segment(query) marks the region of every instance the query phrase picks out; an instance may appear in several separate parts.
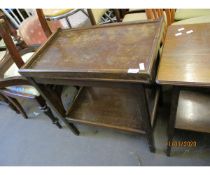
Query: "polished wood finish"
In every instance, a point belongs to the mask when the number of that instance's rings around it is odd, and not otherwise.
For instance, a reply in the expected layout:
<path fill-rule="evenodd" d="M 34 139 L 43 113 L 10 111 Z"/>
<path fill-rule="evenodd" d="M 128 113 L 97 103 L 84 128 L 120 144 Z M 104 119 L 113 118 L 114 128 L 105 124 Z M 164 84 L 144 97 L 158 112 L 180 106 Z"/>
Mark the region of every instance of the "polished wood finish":
<path fill-rule="evenodd" d="M 210 86 L 210 58 L 209 44 L 210 40 L 210 24 L 206 23 L 207 24 L 199 24 L 183 25 L 169 26 L 162 55 L 159 66 L 157 79 L 157 83 L 162 84 L 178 85 L 195 86 Z M 184 27 L 184 31 L 181 31 L 182 35 L 176 36 L 177 33 L 181 33 L 177 30 Z M 187 34 L 186 31 L 192 31 L 192 33 Z"/>
<path fill-rule="evenodd" d="M 210 115 L 209 117 L 210 111 L 209 106 L 210 102 L 210 98 L 209 94 L 210 90 L 207 88 L 198 88 L 184 87 L 174 86 L 173 89 L 172 93 L 171 106 L 171 110 L 168 128 L 168 143 L 171 143 L 173 139 L 175 130 L 176 129 L 188 130 L 193 131 L 205 133 L 210 133 Z M 167 155 L 170 156 L 171 150 L 171 144 L 167 144 Z"/>
<path fill-rule="evenodd" d="M 151 153 L 155 151 L 153 133 L 153 128 L 158 104 L 159 92 L 155 90 L 154 79 L 158 62 L 158 50 L 162 35 L 163 23 L 162 19 L 157 21 L 143 22 L 120 24 L 112 24 L 81 29 L 75 29 L 61 30 L 51 36 L 48 40 L 34 55 L 31 60 L 20 69 L 20 73 L 26 77 L 37 89 L 51 107 L 71 130 L 75 135 L 79 135 L 79 132 L 72 123 L 82 123 L 112 128 L 135 133 L 145 133 L 148 141 Z M 73 100 L 73 104 L 67 111 L 63 108 L 59 97 L 49 84 L 56 85 L 67 85 L 80 86 L 78 93 Z M 133 73 L 127 72 L 129 68 L 137 68 L 139 72 Z M 144 63 L 144 70 L 139 71 L 139 63 Z"/>
<path fill-rule="evenodd" d="M 210 103 L 210 98 L 209 91 L 201 90 L 203 91 L 196 91 L 182 90 L 180 92 L 178 105 L 176 119 L 175 128 L 180 129 L 190 130 L 200 132 L 205 132 L 210 133 L 210 107 L 209 109 Z"/>
<path fill-rule="evenodd" d="M 135 82 L 149 81 L 153 81 L 155 73 L 154 71 L 157 61 L 157 55 L 162 35 L 163 21 L 159 21 L 142 22 L 121 24 L 112 24 L 88 28 L 81 29 L 61 30 L 54 34 L 43 47 L 33 57 L 20 71 L 25 76 L 35 75 L 40 78 L 55 78 L 55 74 L 60 78 L 84 79 L 122 80 L 127 81 L 131 80 Z M 136 73 L 129 73 L 128 69 L 139 69 L 139 64 L 143 64 L 145 67 Z"/>

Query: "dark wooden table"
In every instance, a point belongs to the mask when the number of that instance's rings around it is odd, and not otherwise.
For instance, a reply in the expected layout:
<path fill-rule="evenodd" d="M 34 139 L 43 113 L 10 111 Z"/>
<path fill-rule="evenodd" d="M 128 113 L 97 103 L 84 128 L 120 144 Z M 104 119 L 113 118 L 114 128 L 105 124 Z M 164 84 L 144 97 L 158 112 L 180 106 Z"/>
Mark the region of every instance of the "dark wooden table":
<path fill-rule="evenodd" d="M 164 26 L 163 20 L 147 21 L 133 23 L 121 23 L 97 26 L 81 29 L 59 30 L 47 41 L 43 47 L 39 49 L 29 62 L 19 72 L 28 79 L 36 87 L 52 108 L 74 133 L 78 135 L 80 133 L 73 124 L 76 122 L 111 128 L 137 133 L 145 133 L 148 139 L 150 150 L 154 152 L 153 127 L 159 94 L 154 85 L 158 60 L 158 51 L 161 41 Z M 56 93 L 50 88 L 49 84 L 56 85 L 72 85 L 80 88 L 72 106 L 65 111 Z"/>
<path fill-rule="evenodd" d="M 173 85 L 173 93 L 172 97 L 171 110 L 168 134 L 168 141 L 171 142 L 173 138 L 174 132 L 174 128 L 181 129 L 196 131 L 201 132 L 210 132 L 210 98 L 209 94 L 210 80 L 210 51 L 209 47 L 210 39 L 210 24 L 193 24 L 189 25 L 182 25 L 170 26 L 168 29 L 164 47 L 159 66 L 158 71 L 156 82 L 162 85 Z M 170 155 L 171 147 L 168 145 L 167 154 Z"/>

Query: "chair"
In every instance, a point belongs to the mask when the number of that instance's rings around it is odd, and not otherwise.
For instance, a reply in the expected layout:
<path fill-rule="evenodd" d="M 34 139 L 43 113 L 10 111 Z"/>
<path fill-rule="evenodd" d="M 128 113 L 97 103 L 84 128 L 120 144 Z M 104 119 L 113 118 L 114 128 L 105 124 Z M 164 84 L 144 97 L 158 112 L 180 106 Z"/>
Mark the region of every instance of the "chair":
<path fill-rule="evenodd" d="M 201 16 L 193 18 L 191 18 L 179 21 L 175 21 L 175 17 L 176 11 L 175 9 L 146 9 L 145 12 L 148 19 L 153 20 L 157 19 L 161 17 L 164 17 L 166 24 L 163 37 L 162 44 L 164 45 L 165 38 L 167 30 L 167 26 L 172 25 L 178 25 L 191 24 L 206 23 L 210 23 L 210 15 L 206 16 Z M 161 56 L 162 52 L 163 47 L 160 47 L 159 51 Z"/>
<path fill-rule="evenodd" d="M 22 44 L 20 40 L 19 39 L 18 34 L 17 36 L 17 32 L 14 26 L 11 22 L 9 18 L 7 18 L 2 10 L 0 10 L 0 19 L 4 19 L 5 21 L 9 27 L 9 31 L 12 36 L 13 36 L 15 41 L 16 41 L 16 45 L 20 45 Z M 1 41 L 0 51 L 6 50 L 6 47 L 2 40 Z"/>
<path fill-rule="evenodd" d="M 147 19 L 153 20 L 157 19 L 163 16 L 164 17 L 166 22 L 167 22 L 167 25 L 170 25 L 174 20 L 174 16 L 173 18 L 175 10 L 173 9 L 145 9 L 145 11 L 140 11 L 140 13 L 128 13 L 128 14 L 124 16 L 123 22 L 133 21 L 142 20 L 149 20 Z"/>
<path fill-rule="evenodd" d="M 131 9 L 127 10 L 127 11 L 124 16 L 122 22 L 128 22 L 140 20 L 147 20 L 148 18 L 147 19 L 147 15 L 145 11 L 146 10 L 138 10 L 140 11 L 133 10 L 129 10 Z"/>
<path fill-rule="evenodd" d="M 0 104 L 7 104 L 10 108 L 10 109 L 14 110 L 17 114 L 20 114 L 20 112 L 13 103 L 10 102 L 7 98 L 8 97 L 6 97 L 2 94 L 0 92 Z M 2 103 L 3 102 L 5 103 Z"/>
<path fill-rule="evenodd" d="M 5 44 L 2 38 L 0 36 L 0 76 L 12 63 L 12 61 L 11 61 L 9 56 L 7 55 L 9 54 Z M 8 26 L 10 35 L 12 36 L 16 46 L 17 46 L 18 50 L 20 48 L 25 48 L 25 43 L 21 41 L 17 34 L 16 30 L 10 21 L 5 15 L 1 9 L 0 11 L 0 19 L 4 19 Z"/>
<path fill-rule="evenodd" d="M 27 80 L 19 75 L 18 70 L 30 57 L 36 49 L 36 47 L 29 47 L 19 51 L 17 49 L 13 42 L 12 38 L 8 32 L 8 27 L 4 20 L 0 18 L 0 33 L 5 43 L 10 54 L 11 58 L 14 62 L 4 73 L 3 77 L 1 77 L 0 82 L 0 93 L 5 102 L 7 102 L 11 108 L 17 112 L 22 114 L 24 118 L 28 118 L 28 117 L 22 106 L 18 101 L 16 98 L 18 97 L 22 98 L 33 99 L 37 101 L 39 105 L 41 110 L 52 120 L 53 124 L 57 125 L 59 129 L 60 128 L 62 127 L 59 122 L 47 105 L 45 101 L 40 95 L 38 91 L 32 86 L 30 84 Z"/>
<path fill-rule="evenodd" d="M 65 19 L 67 23 L 69 28 L 73 28 L 72 27 L 71 23 L 68 17 L 75 14 L 76 13 L 81 11 L 84 14 L 88 17 L 88 16 L 87 12 L 83 9 L 43 9 L 43 12 L 45 16 L 46 20 L 52 21 L 56 20 Z"/>
<path fill-rule="evenodd" d="M 146 12 L 149 20 L 150 19 L 156 19 L 164 15 L 167 26 L 172 25 L 192 24 L 205 23 L 209 23 L 210 21 L 210 12 L 209 14 L 210 10 L 200 10 L 200 15 L 199 13 L 195 14 L 197 13 L 192 14 L 194 13 L 192 12 L 196 12 L 196 10 L 188 11 L 191 12 L 185 19 L 183 17 L 183 20 L 177 21 L 176 20 L 177 13 L 179 13 L 179 10 L 171 9 L 164 9 L 166 10 L 160 9 L 147 9 Z"/>
<path fill-rule="evenodd" d="M 116 22 L 120 22 L 120 18 L 119 11 L 116 9 L 112 10 L 104 9 L 87 9 L 88 14 L 90 19 L 91 24 L 94 25 L 103 24 L 118 21 Z"/>
<path fill-rule="evenodd" d="M 37 15 L 25 17 L 25 21 L 23 21 L 23 18 L 19 19 L 20 23 L 17 23 L 16 21 L 12 24 L 11 24 L 9 19 L 13 19 L 14 20 L 10 15 L 9 17 L 10 14 L 6 16 L 4 13 L 0 11 L 0 18 L 5 20 L 5 21 L 9 27 L 9 31 L 8 32 L 13 36 L 13 40 L 19 51 L 28 47 L 32 46 L 36 46 L 36 47 L 46 41 L 46 39 L 50 36 L 52 32 L 43 16 L 41 9 L 37 9 Z M 1 75 L 12 65 L 13 61 L 12 61 L 8 51 L 3 40 L 1 40 L 1 44 L 2 46 L 0 51 L 2 51 L 0 55 L 0 75 Z M 18 26 L 19 28 L 18 27 L 19 32 L 17 32 L 14 26 Z M 23 35 L 19 36 L 16 34 L 19 33 L 23 33 Z M 34 33 L 31 33 L 30 29 L 32 29 L 33 27 Z M 2 11 L 7 11 L 4 9 L 2 9 Z M 36 37 L 38 34 L 38 38 Z M 21 14 L 24 15 L 24 14 L 25 13 Z"/>
<path fill-rule="evenodd" d="M 174 21 L 174 19 L 175 9 L 146 9 L 147 18 L 152 20 L 157 19 L 161 17 L 165 17 L 164 18 L 166 22 L 167 26 L 172 24 Z"/>
<path fill-rule="evenodd" d="M 189 24 L 208 23 L 210 22 L 210 15 L 209 15 L 205 15 L 208 14 L 209 11 L 208 10 L 204 10 L 202 14 L 202 9 L 200 12 L 200 16 L 197 15 L 199 17 L 190 18 L 179 21 L 175 21 L 175 17 L 177 13 L 178 10 L 172 9 L 145 9 L 145 12 L 143 13 L 134 13 L 125 15 L 123 22 L 141 20 L 147 20 L 145 19 L 153 20 L 157 19 L 161 17 L 164 17 L 166 23 L 166 27 L 164 32 L 166 35 L 167 26 L 172 25 L 178 25 Z M 190 11 L 191 13 L 194 11 Z M 192 13 L 191 16 L 193 16 L 193 15 Z M 190 15 L 188 16 L 189 18 L 190 16 Z M 196 14 L 194 15 L 195 16 L 196 16 Z M 164 39 L 164 37 L 162 38 Z M 164 40 L 163 41 L 164 44 Z"/>
<path fill-rule="evenodd" d="M 175 21 L 179 21 L 187 19 L 199 17 L 204 16 L 210 16 L 210 9 L 176 9 L 175 15 L 174 17 Z"/>
<path fill-rule="evenodd" d="M 25 47 L 32 45 L 40 45 L 47 40 L 46 32 L 47 32 L 50 30 L 46 28 L 42 28 L 48 26 L 52 32 L 55 32 L 58 28 L 62 27 L 62 24 L 58 21 L 48 21 L 47 24 L 49 25 L 44 25 L 41 23 L 46 23 L 45 19 L 43 18 L 45 20 L 40 20 L 40 18 L 38 17 L 42 11 L 39 11 L 39 13 L 36 12 L 38 11 L 27 9 L 2 9 L 2 10 L 4 13 L 10 20 L 17 30 L 17 34 L 19 38 L 19 40 L 24 41 L 25 45 Z"/>

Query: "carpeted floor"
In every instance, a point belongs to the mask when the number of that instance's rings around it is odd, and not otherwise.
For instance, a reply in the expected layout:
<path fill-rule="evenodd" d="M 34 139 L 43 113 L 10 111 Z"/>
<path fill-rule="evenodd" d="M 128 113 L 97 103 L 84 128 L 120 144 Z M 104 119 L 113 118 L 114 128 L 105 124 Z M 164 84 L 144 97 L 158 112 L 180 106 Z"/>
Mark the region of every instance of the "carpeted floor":
<path fill-rule="evenodd" d="M 77 125 L 81 132 L 81 136 L 74 136 L 65 126 L 63 129 L 59 129 L 51 123 L 47 117 L 39 111 L 37 104 L 34 101 L 22 101 L 30 119 L 25 119 L 20 115 L 18 115 L 6 106 L 4 105 L 0 105 L 0 165 L 61 165 L 90 165 L 101 166 L 105 165 L 116 166 L 137 166 L 160 165 L 210 165 L 210 135 L 192 132 L 180 131 L 176 132 L 175 140 L 193 140 L 197 141 L 197 148 L 179 148 L 173 149 L 171 157 L 167 157 L 164 152 L 166 147 L 166 124 L 168 120 L 169 105 L 166 101 L 163 107 L 159 108 L 155 131 L 155 135 L 156 153 L 150 153 L 145 137 L 142 135 L 134 135 L 117 131 L 116 130 L 104 129 L 81 125 Z"/>

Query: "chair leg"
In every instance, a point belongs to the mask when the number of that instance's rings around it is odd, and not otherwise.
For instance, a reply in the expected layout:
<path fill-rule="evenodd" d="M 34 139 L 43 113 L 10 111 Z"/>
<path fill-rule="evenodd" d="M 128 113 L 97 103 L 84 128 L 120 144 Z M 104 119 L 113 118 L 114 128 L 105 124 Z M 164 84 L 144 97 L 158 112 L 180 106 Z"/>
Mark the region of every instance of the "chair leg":
<path fill-rule="evenodd" d="M 20 114 L 20 112 L 8 99 L 2 94 L 0 94 L 0 96 L 5 103 L 7 103 L 10 108 L 18 114 Z"/>
<path fill-rule="evenodd" d="M 62 128 L 61 124 L 60 124 L 58 119 L 54 116 L 51 110 L 47 105 L 44 99 L 40 96 L 36 97 L 36 99 L 38 103 L 40 106 L 40 110 L 44 112 L 51 120 L 53 123 L 54 124 L 59 128 Z"/>
<path fill-rule="evenodd" d="M 27 119 L 28 117 L 25 111 L 21 105 L 18 101 L 19 100 L 17 100 L 14 98 L 6 96 L 3 97 L 7 97 L 6 98 L 12 105 L 12 109 L 14 106 L 14 108 L 17 113 L 21 113 L 24 118 Z"/>
<path fill-rule="evenodd" d="M 174 135 L 175 126 L 176 116 L 177 109 L 179 96 L 179 88 L 177 87 L 173 87 L 173 91 L 171 104 L 170 113 L 170 117 L 168 127 L 168 139 L 167 148 L 166 152 L 167 156 L 170 156 L 171 152 L 172 142 Z"/>
<path fill-rule="evenodd" d="M 89 18 L 92 25 L 96 25 L 96 22 L 93 14 L 91 9 L 87 9 L 88 15 Z"/>

